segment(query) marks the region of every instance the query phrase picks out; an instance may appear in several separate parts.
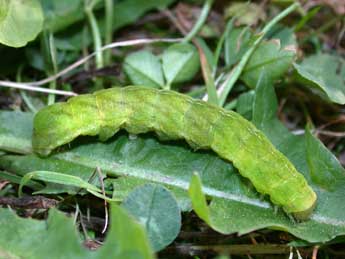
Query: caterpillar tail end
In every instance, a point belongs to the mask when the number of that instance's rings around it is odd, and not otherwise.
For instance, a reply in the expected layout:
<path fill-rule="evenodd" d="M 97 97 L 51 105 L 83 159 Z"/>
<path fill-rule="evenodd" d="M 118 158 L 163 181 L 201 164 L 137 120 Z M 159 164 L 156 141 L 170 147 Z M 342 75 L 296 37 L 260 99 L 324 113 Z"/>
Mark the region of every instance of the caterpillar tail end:
<path fill-rule="evenodd" d="M 317 197 L 315 193 L 313 191 L 313 199 L 311 201 L 311 205 L 306 209 L 302 211 L 292 212 L 292 214 L 294 217 L 296 219 L 300 221 L 305 221 L 309 219 L 316 206 Z"/>

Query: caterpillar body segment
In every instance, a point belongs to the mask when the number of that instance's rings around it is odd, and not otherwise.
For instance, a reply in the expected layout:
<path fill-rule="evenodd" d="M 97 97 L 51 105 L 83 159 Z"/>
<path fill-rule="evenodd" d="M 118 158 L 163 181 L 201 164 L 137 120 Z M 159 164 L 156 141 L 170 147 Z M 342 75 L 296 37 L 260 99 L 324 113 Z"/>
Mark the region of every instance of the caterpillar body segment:
<path fill-rule="evenodd" d="M 54 104 L 46 107 L 37 113 L 34 120 L 33 145 L 34 151 L 43 156 L 49 155 L 55 148 L 71 141 L 81 135 L 99 135 L 101 140 L 106 140 L 115 134 L 118 130 L 123 129 L 133 134 L 138 134 L 153 131 L 163 140 L 185 139 L 192 148 L 211 149 L 224 159 L 232 162 L 242 175 L 250 180 L 258 192 L 269 195 L 272 202 L 277 205 L 282 206 L 287 213 L 291 213 L 298 219 L 308 219 L 316 203 L 316 194 L 308 184 L 303 175 L 299 173 L 288 159 L 274 147 L 264 134 L 251 123 L 238 114 L 176 92 L 172 91 L 133 86 L 123 88 L 113 88 L 71 98 L 67 102 Z"/>

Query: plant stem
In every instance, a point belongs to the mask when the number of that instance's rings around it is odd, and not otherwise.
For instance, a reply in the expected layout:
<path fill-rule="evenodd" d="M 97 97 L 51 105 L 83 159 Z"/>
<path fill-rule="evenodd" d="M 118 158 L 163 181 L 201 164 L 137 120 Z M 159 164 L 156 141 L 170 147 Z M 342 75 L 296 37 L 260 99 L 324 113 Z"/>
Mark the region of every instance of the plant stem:
<path fill-rule="evenodd" d="M 106 45 L 112 42 L 113 24 L 113 8 L 114 10 L 113 0 L 105 0 L 105 43 Z M 111 52 L 110 50 L 106 50 L 104 53 L 104 62 L 107 66 L 110 63 L 111 59 Z"/>
<path fill-rule="evenodd" d="M 207 100 L 208 102 L 213 104 L 218 105 L 218 98 L 215 84 L 213 75 L 212 74 L 210 65 L 208 62 L 204 52 L 201 46 L 202 45 L 198 43 L 198 39 L 196 39 L 196 41 L 200 57 L 200 60 L 202 72 L 205 82 L 207 90 Z"/>
<path fill-rule="evenodd" d="M 86 14 L 88 18 L 89 23 L 91 28 L 94 45 L 94 50 L 96 53 L 96 68 L 98 69 L 103 67 L 103 56 L 101 50 L 102 42 L 98 25 L 95 17 L 92 10 L 94 5 L 95 0 L 90 3 L 86 4 L 85 9 Z"/>
<path fill-rule="evenodd" d="M 197 33 L 198 33 L 205 22 L 207 18 L 209 12 L 213 3 L 213 0 L 206 0 L 202 9 L 200 16 L 190 32 L 187 34 L 183 41 L 184 42 L 188 42 L 194 38 Z"/>
<path fill-rule="evenodd" d="M 229 20 L 223 33 L 219 41 L 218 42 L 215 52 L 214 57 L 214 67 L 212 73 L 215 78 L 218 63 L 220 55 L 225 39 L 229 35 L 231 30 L 232 30 L 235 17 L 234 17 L 230 20 Z"/>
<path fill-rule="evenodd" d="M 51 74 L 56 74 L 58 71 L 56 55 L 56 48 L 54 42 L 54 37 L 52 32 L 49 32 L 48 38 L 49 48 L 49 52 L 53 70 L 53 73 Z M 55 94 L 49 94 L 48 97 L 48 105 L 50 105 L 54 103 L 55 101 Z M 50 89 L 55 90 L 56 88 L 56 80 L 54 80 L 50 83 L 49 87 Z"/>
<path fill-rule="evenodd" d="M 25 91 L 21 90 L 20 89 L 20 94 L 24 102 L 27 106 L 31 112 L 36 113 L 37 111 L 36 107 L 33 105 L 30 99 L 27 95 Z M 23 66 L 20 66 L 18 69 L 16 77 L 16 81 L 19 82 L 21 81 L 21 75 L 23 68 Z"/>
<path fill-rule="evenodd" d="M 264 37 L 271 28 L 282 19 L 297 8 L 298 8 L 300 3 L 296 2 L 284 10 L 267 24 L 260 33 L 260 35 L 255 41 L 252 46 L 248 49 L 234 69 L 232 73 L 232 75 L 230 79 L 225 86 L 221 94 L 220 99 L 220 105 L 223 106 L 229 93 L 233 86 L 240 76 L 245 66 L 252 54 L 263 39 Z"/>

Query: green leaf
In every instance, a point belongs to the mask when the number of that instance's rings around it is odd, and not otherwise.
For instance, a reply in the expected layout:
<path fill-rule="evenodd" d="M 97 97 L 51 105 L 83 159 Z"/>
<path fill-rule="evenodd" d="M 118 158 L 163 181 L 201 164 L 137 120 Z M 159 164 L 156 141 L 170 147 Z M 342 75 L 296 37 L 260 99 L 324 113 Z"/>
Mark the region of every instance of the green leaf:
<path fill-rule="evenodd" d="M 16 175 L 5 171 L 0 171 L 0 179 L 2 180 L 6 180 L 19 185 L 21 183 L 22 177 Z M 34 190 L 39 190 L 43 188 L 44 187 L 40 184 L 34 181 L 29 180 L 26 184 L 29 187 Z"/>
<path fill-rule="evenodd" d="M 161 185 L 153 184 L 147 184 L 135 188 L 127 197 L 122 204 L 127 210 L 132 215 L 145 227 L 149 237 L 152 246 L 155 251 L 161 250 L 174 241 L 180 231 L 181 223 L 181 214 L 177 203 L 175 199 L 169 191 Z"/>
<path fill-rule="evenodd" d="M 97 258 L 101 259 L 106 258 L 148 258 L 154 258 L 152 251 L 150 247 L 143 227 L 132 219 L 125 210 L 114 204 L 111 205 L 111 227 L 104 245 L 96 251 L 92 251 L 88 250 L 81 245 L 81 241 L 77 235 L 75 227 L 72 218 L 68 218 L 62 213 L 54 209 L 50 210 L 48 220 L 42 221 L 31 219 L 20 218 L 8 209 L 0 209 L 0 226 L 1 230 L 0 237 L 0 256 L 3 258 L 31 258 L 35 259 L 46 258 Z M 57 243 L 59 246 L 57 250 Z"/>
<path fill-rule="evenodd" d="M 127 0 L 119 2 L 114 4 L 114 29 L 118 29 L 134 22 L 147 12 L 153 9 L 161 10 L 165 8 L 169 5 L 176 1 L 174 0 L 147 0 L 143 1 L 133 0 Z"/>
<path fill-rule="evenodd" d="M 33 114 L 20 112 L 0 111 L 0 149 L 2 150 L 19 153 L 30 153 L 32 149 L 31 148 L 32 123 Z"/>
<path fill-rule="evenodd" d="M 55 32 L 64 29 L 75 22 L 84 18 L 85 13 L 84 12 L 84 0 L 40 0 L 44 13 L 44 28 L 49 31 Z"/>
<path fill-rule="evenodd" d="M 193 45 L 186 43 L 177 43 L 179 44 L 174 44 L 169 47 L 163 52 L 162 56 L 162 60 L 164 75 L 166 79 L 168 85 L 175 83 L 181 83 L 189 80 L 193 78 L 198 71 L 200 66 L 199 57 L 197 49 Z"/>
<path fill-rule="evenodd" d="M 276 24 L 267 34 L 265 38 L 270 39 L 279 39 L 281 44 L 282 49 L 283 48 L 289 46 L 297 46 L 297 43 L 296 36 L 295 36 L 293 28 L 288 28 L 281 24 Z"/>
<path fill-rule="evenodd" d="M 254 90 L 250 90 L 250 91 L 244 93 L 239 96 L 237 100 L 236 107 L 236 111 L 244 117 L 249 120 L 253 119 L 252 118 L 252 114 L 254 98 L 255 94 Z"/>
<path fill-rule="evenodd" d="M 327 54 L 318 54 L 307 57 L 303 60 L 301 64 L 294 64 L 295 69 L 300 77 L 303 84 L 308 86 L 314 92 L 318 94 L 325 99 L 332 102 L 340 104 L 345 104 L 345 61 L 340 57 L 334 56 Z"/>
<path fill-rule="evenodd" d="M 113 185 L 113 199 L 119 200 L 123 200 L 137 187 L 141 185 L 148 184 L 153 182 L 149 180 L 132 177 L 119 177 L 117 178 L 109 178 L 105 180 L 105 184 L 110 183 Z M 186 192 L 179 188 L 169 185 L 163 185 L 171 192 L 172 192 L 176 199 L 181 211 L 186 212 L 191 210 L 191 203 L 189 198 Z M 1 171 L 0 176 L 1 178 Z"/>
<path fill-rule="evenodd" d="M 162 71 L 161 64 L 158 58 L 149 51 L 140 51 L 129 54 L 125 59 L 124 62 L 124 69 L 131 81 L 135 85 L 143 85 L 151 87 L 156 87 L 158 88 L 164 86 L 164 81 Z"/>
<path fill-rule="evenodd" d="M 205 151 L 193 151 L 187 144 L 171 142 L 161 142 L 153 135 L 140 135 L 136 138 L 129 138 L 125 133 L 121 132 L 105 143 L 101 143 L 95 138 L 80 138 L 54 155 L 44 159 L 37 159 L 34 155 L 26 156 L 0 156 L 0 164 L 3 169 L 12 172 L 28 172 L 30 163 L 33 159 L 40 170 L 48 170 L 65 173 L 62 169 L 74 171 L 72 165 L 76 166 L 92 173 L 97 165 L 110 176 L 123 176 L 150 181 L 168 186 L 172 186 L 186 192 L 189 186 L 190 180 L 195 171 L 199 172 L 203 187 L 203 191 L 210 200 L 209 210 L 212 217 L 212 227 L 223 233 L 246 233 L 267 227 L 287 231 L 300 238 L 312 242 L 325 242 L 345 233 L 345 218 L 343 205 L 344 189 L 336 185 L 330 190 L 325 190 L 313 182 L 309 174 L 306 153 L 305 140 L 303 136 L 294 136 L 275 118 L 266 120 L 258 118 L 259 112 L 255 110 L 259 108 L 263 100 L 271 100 L 275 97 L 272 84 L 259 84 L 255 94 L 254 113 L 259 126 L 271 140 L 278 149 L 286 155 L 306 178 L 318 195 L 317 207 L 310 220 L 299 223 L 292 222 L 287 215 L 280 210 L 276 213 L 268 201 L 260 199 L 258 194 L 247 180 L 239 175 L 230 163 L 225 162 L 213 153 Z M 272 118 L 273 110 L 269 107 L 259 111 L 264 114 L 261 118 Z M 60 165 L 60 170 L 53 170 L 54 164 Z M 340 178 L 345 180 L 345 175 Z"/>
<path fill-rule="evenodd" d="M 279 39 L 272 41 L 262 42 L 254 52 L 250 58 L 244 69 L 240 78 L 250 87 L 254 89 L 256 85 L 262 72 L 265 72 L 268 78 L 269 82 L 273 82 L 278 79 L 282 77 L 286 72 L 292 63 L 296 54 L 296 50 L 292 48 L 281 48 Z"/>
<path fill-rule="evenodd" d="M 336 158 L 323 144 L 320 140 L 313 136 L 308 128 L 306 130 L 306 153 L 309 171 L 310 171 L 311 178 L 315 184 L 319 185 L 322 188 L 330 191 L 335 190 L 339 187 L 345 186 L 344 177 L 345 173 L 344 169 Z M 329 205 L 338 206 L 338 204 L 334 203 Z"/>
<path fill-rule="evenodd" d="M 239 28 L 235 28 L 230 31 L 229 35 L 225 39 L 224 48 L 225 52 L 224 56 L 226 65 L 231 66 L 237 63 L 248 49 L 255 39 L 252 36 L 250 29 L 247 27 L 243 27 Z"/>
<path fill-rule="evenodd" d="M 35 171 L 26 174 L 22 177 L 19 188 L 19 195 L 22 196 L 22 190 L 23 186 L 30 182 L 31 178 L 32 179 L 40 180 L 45 182 L 71 186 L 77 187 L 80 189 L 84 189 L 95 196 L 108 201 L 113 201 L 113 200 L 104 195 L 101 190 L 94 185 L 89 183 L 90 182 L 85 181 L 78 177 L 72 176 L 67 174 L 54 172 L 50 171 Z M 41 193 L 40 191 L 35 193 Z"/>
<path fill-rule="evenodd" d="M 264 131 L 268 136 L 273 135 L 264 127 L 267 123 L 276 120 L 276 112 L 278 107 L 278 103 L 275 94 L 274 89 L 270 83 L 266 72 L 262 72 L 261 76 L 258 83 L 258 87 L 255 91 L 253 107 L 252 114 L 252 121 L 256 126 Z"/>
<path fill-rule="evenodd" d="M 282 77 L 286 72 L 292 63 L 296 54 L 296 44 L 294 36 L 291 30 L 282 26 L 276 25 L 271 32 L 266 37 L 271 40 L 261 42 L 248 61 L 242 73 L 241 78 L 250 88 L 255 88 L 260 75 L 264 70 L 269 80 L 274 81 Z M 248 27 L 243 28 L 236 28 L 231 31 L 225 41 L 225 61 L 228 66 L 231 66 L 239 62 L 244 54 L 254 42 L 257 35 L 253 35 L 251 31 Z"/>
<path fill-rule="evenodd" d="M 198 215 L 202 218 L 208 217 L 211 226 L 216 230 L 223 233 L 228 233 L 239 232 L 240 234 L 247 233 L 255 229 L 259 225 L 262 227 L 271 227 L 290 232 L 291 233 L 310 242 L 319 242 L 329 240 L 338 235 L 343 235 L 345 232 L 345 221 L 344 214 L 345 206 L 340 200 L 345 194 L 344 187 L 345 175 L 342 169 L 332 173 L 333 175 L 337 175 L 337 184 L 332 185 L 332 191 L 326 191 L 318 186 L 311 178 L 308 173 L 308 166 L 306 162 L 306 152 L 310 147 L 304 145 L 304 136 L 293 136 L 274 116 L 277 108 L 277 103 L 273 87 L 265 81 L 265 76 L 263 76 L 262 82 L 256 90 L 253 115 L 254 120 L 259 128 L 264 131 L 271 140 L 295 165 L 307 178 L 309 182 L 317 192 L 318 196 L 318 200 L 316 210 L 309 221 L 302 222 L 297 224 L 288 220 L 279 211 L 275 216 L 271 215 L 263 203 L 255 203 L 255 200 L 249 201 L 244 204 L 238 201 L 215 197 L 210 204 L 207 215 L 202 215 L 197 207 L 193 207 Z M 324 147 L 322 155 L 318 155 L 314 158 L 322 163 L 329 164 L 329 151 Z M 324 167 L 318 168 L 314 166 L 317 171 L 318 177 L 328 173 Z M 315 149 L 307 151 L 307 152 L 314 155 Z M 198 198 L 191 196 L 191 199 L 201 199 L 199 194 Z M 324 235 L 325 231 L 330 234 Z M 263 105 L 264 101 L 268 104 Z M 204 208 L 203 213 L 207 212 Z M 201 192 L 201 186 L 198 191 Z"/>
<path fill-rule="evenodd" d="M 53 171 L 63 173 L 72 176 L 76 177 L 85 181 L 99 186 L 98 176 L 96 174 L 93 178 L 95 168 L 89 168 L 65 161 L 60 161 L 40 158 L 34 155 L 22 156 L 21 157 L 8 155 L 6 160 L 1 165 L 1 167 L 7 168 L 9 172 L 12 172 L 19 176 L 25 176 L 27 173 L 39 170 L 44 171 Z M 33 189 L 38 193 L 53 194 L 62 193 L 75 194 L 80 191 L 80 189 L 69 185 L 47 182 L 45 188 Z"/>
<path fill-rule="evenodd" d="M 84 4 L 84 0 L 40 0 L 43 7 L 45 19 L 45 29 L 55 32 L 63 30 L 69 26 L 78 22 L 85 18 L 85 13 L 83 10 Z M 114 14 L 113 29 L 116 30 L 134 22 L 147 12 L 155 8 L 162 9 L 166 8 L 170 4 L 174 2 L 174 0 L 148 0 L 144 1 L 130 0 L 124 0 L 122 1 L 118 1 L 114 3 Z M 97 2 L 99 3 L 95 6 L 95 10 L 102 8 L 104 4 L 102 0 Z M 99 23 L 101 30 L 104 26 L 104 19 L 99 18 Z"/>
<path fill-rule="evenodd" d="M 43 21 L 43 14 L 41 6 L 38 0 L 12 1 L 14 0 L 0 0 L 0 43 L 13 47 L 21 47 L 26 45 L 30 41 L 34 40 L 39 33 L 42 29 Z"/>
<path fill-rule="evenodd" d="M 207 224 L 212 225 L 209 209 L 207 203 L 206 198 L 202 191 L 202 185 L 201 180 L 198 174 L 199 173 L 194 173 L 192 176 L 188 191 L 191 199 L 193 208 L 197 215 L 207 223 Z"/>

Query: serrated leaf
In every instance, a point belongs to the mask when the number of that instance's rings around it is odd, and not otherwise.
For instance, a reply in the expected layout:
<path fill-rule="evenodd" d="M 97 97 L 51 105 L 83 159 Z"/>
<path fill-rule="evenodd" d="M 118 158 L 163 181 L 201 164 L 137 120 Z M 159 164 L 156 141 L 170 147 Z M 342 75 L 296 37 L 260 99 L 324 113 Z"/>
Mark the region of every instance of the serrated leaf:
<path fill-rule="evenodd" d="M 123 202 L 122 206 L 126 208 L 129 213 L 135 217 L 145 228 L 148 234 L 149 240 L 155 252 L 161 250 L 171 243 L 177 236 L 180 230 L 181 224 L 181 214 L 177 203 L 175 199 L 169 191 L 161 185 L 153 184 L 145 184 L 134 189 L 126 198 Z"/>
<path fill-rule="evenodd" d="M 81 246 L 81 241 L 77 235 L 75 227 L 72 218 L 68 218 L 62 213 L 55 209 L 51 209 L 47 221 L 42 221 L 17 217 L 10 209 L 0 209 L 0 226 L 1 230 L 0 237 L 0 256 L 3 258 L 25 258 L 29 259 L 52 258 L 97 258 L 101 259 L 108 258 L 148 258 L 154 258 L 152 251 L 150 247 L 143 227 L 132 219 L 125 210 L 114 204 L 111 205 L 111 227 L 104 245 L 96 251 L 91 251 Z"/>
<path fill-rule="evenodd" d="M 174 44 L 169 47 L 163 52 L 162 57 L 162 62 L 164 74 L 168 85 L 174 84 L 175 83 L 179 83 L 187 81 L 193 78 L 198 71 L 200 66 L 199 59 L 198 51 L 193 45 L 186 43 L 177 43 L 179 44 Z"/>
<path fill-rule="evenodd" d="M 339 57 L 326 54 L 318 54 L 307 57 L 301 62 L 303 63 L 297 64 L 295 62 L 294 66 L 297 72 L 302 79 L 302 84 L 309 86 L 311 90 L 315 92 L 325 99 L 332 102 L 340 104 L 345 104 L 345 63 L 344 59 Z"/>
<path fill-rule="evenodd" d="M 15 47 L 21 47 L 26 45 L 30 41 L 34 40 L 39 33 L 42 29 L 44 19 L 42 9 L 39 0 L 12 1 L 14 0 L 2 0 L 0 3 L 0 43 L 8 46 Z"/>
<path fill-rule="evenodd" d="M 139 51 L 130 54 L 125 58 L 124 63 L 124 69 L 131 81 L 135 85 L 143 85 L 151 87 L 156 87 L 158 88 L 164 86 L 164 81 L 163 77 L 161 64 L 158 57 L 157 57 L 148 51 Z"/>

